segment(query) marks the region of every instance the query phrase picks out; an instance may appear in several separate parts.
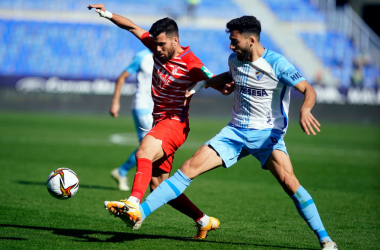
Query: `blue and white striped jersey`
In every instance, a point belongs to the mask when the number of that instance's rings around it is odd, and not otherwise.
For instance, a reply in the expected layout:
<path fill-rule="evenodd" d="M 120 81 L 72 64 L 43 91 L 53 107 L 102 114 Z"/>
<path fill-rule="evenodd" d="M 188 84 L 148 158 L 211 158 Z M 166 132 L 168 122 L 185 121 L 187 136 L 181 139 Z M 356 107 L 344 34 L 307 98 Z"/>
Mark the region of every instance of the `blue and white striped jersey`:
<path fill-rule="evenodd" d="M 153 54 L 148 48 L 137 53 L 132 60 L 129 66 L 124 69 L 131 74 L 137 73 L 137 84 L 132 106 L 133 109 L 146 109 L 153 110 L 153 102 L 151 94 L 152 74 L 154 62 L 153 64 Z"/>
<path fill-rule="evenodd" d="M 230 75 L 235 82 L 234 101 L 231 123 L 235 126 L 242 128 L 263 129 L 270 128 L 280 130 L 285 135 L 288 124 L 288 114 L 290 99 L 290 87 L 294 87 L 300 81 L 305 80 L 295 68 L 281 55 L 269 50 L 265 49 L 264 55 L 254 62 L 244 61 L 238 61 L 236 53 L 232 53 L 229 58 Z"/>

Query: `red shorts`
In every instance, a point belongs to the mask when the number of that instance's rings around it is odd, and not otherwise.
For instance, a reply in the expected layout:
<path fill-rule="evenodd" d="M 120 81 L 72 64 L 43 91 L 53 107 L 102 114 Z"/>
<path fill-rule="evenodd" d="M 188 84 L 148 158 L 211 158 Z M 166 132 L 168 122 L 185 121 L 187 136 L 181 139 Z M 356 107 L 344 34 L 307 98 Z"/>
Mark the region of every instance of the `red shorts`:
<path fill-rule="evenodd" d="M 162 148 L 165 154 L 162 158 L 158 160 L 153 163 L 153 167 L 160 168 L 166 172 L 170 173 L 172 166 L 175 151 L 184 143 L 187 137 L 190 130 L 188 122 L 183 122 L 176 120 L 167 118 L 157 122 L 147 135 L 150 135 L 157 139 L 162 141 Z"/>

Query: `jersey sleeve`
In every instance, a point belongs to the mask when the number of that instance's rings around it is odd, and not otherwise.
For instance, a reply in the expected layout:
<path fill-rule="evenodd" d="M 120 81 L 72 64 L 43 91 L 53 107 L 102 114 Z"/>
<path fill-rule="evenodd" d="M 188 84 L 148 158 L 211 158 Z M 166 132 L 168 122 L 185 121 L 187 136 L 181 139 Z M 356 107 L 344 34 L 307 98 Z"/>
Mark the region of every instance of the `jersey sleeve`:
<path fill-rule="evenodd" d="M 284 57 L 282 57 L 276 62 L 274 70 L 277 78 L 280 82 L 284 84 L 294 88 L 295 85 L 305 79 L 295 68 L 292 64 L 287 61 Z"/>
<path fill-rule="evenodd" d="M 149 32 L 145 32 L 141 37 L 141 42 L 149 49 L 153 52 L 155 53 L 156 51 L 155 49 L 156 47 L 154 43 L 153 39 L 150 35 Z"/>
<path fill-rule="evenodd" d="M 213 77 L 214 75 L 213 73 L 209 71 L 203 63 L 199 60 L 194 60 L 187 64 L 189 71 L 190 79 L 194 82 L 196 82 L 208 79 Z"/>
<path fill-rule="evenodd" d="M 137 72 L 140 68 L 141 62 L 144 56 L 145 55 L 140 54 L 136 54 L 132 60 L 132 61 L 125 69 L 128 73 L 133 74 Z"/>
<path fill-rule="evenodd" d="M 232 77 L 232 71 L 231 71 L 234 66 L 232 65 L 231 60 L 231 59 L 236 57 L 236 53 L 231 53 L 228 59 L 229 72 L 228 70 L 228 72 L 230 77 Z"/>

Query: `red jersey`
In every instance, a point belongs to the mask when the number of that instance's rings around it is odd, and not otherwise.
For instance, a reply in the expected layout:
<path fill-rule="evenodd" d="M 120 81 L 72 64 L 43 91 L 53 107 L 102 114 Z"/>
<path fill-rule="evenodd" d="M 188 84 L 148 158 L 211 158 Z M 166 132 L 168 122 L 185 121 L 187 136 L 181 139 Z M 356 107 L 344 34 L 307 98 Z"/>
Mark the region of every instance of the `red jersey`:
<path fill-rule="evenodd" d="M 188 113 L 190 100 L 188 100 L 187 105 L 183 106 L 184 95 L 186 90 L 189 86 L 192 83 L 211 78 L 213 75 L 193 53 L 190 49 L 190 47 L 181 47 L 184 51 L 180 54 L 167 61 L 164 61 L 157 56 L 156 46 L 148 31 L 142 35 L 141 40 L 145 46 L 153 52 L 154 66 L 152 76 L 152 95 L 154 106 L 152 115 L 155 123 L 156 122 L 168 117 L 168 118 L 184 121 L 188 121 Z"/>

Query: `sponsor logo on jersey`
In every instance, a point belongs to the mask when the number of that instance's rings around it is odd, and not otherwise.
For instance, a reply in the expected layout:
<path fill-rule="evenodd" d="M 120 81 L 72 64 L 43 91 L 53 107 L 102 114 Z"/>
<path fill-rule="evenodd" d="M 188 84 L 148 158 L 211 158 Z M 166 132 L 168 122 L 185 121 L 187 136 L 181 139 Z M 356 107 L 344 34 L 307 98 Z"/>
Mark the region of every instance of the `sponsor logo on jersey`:
<path fill-rule="evenodd" d="M 297 72 L 291 76 L 289 77 L 294 81 L 298 79 L 303 77 L 302 76 L 299 72 L 298 72 Z"/>
<path fill-rule="evenodd" d="M 258 71 L 256 71 L 256 75 L 255 73 L 257 80 L 260 80 L 263 76 L 264 74 L 262 72 Z"/>
<path fill-rule="evenodd" d="M 201 69 L 202 73 L 209 78 L 211 78 L 215 75 L 209 71 L 204 65 Z"/>
<path fill-rule="evenodd" d="M 253 96 L 261 97 L 268 96 L 268 95 L 264 89 L 259 89 L 242 86 L 239 86 L 239 88 L 238 92 L 242 94 L 247 94 Z"/>

